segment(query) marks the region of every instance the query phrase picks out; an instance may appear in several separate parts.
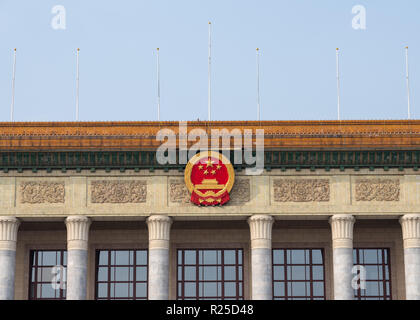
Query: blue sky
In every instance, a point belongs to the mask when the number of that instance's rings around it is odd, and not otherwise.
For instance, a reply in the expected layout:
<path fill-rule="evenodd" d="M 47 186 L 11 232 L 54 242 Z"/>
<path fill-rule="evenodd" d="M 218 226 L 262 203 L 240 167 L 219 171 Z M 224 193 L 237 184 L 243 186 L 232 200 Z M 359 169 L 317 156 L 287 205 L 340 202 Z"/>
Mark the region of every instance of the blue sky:
<path fill-rule="evenodd" d="M 256 66 L 255 47 L 261 48 L 260 68 L 261 118 L 267 120 L 336 119 L 335 47 L 340 47 L 341 87 L 341 119 L 405 119 L 407 115 L 404 46 L 409 45 L 412 118 L 418 118 L 420 113 L 420 45 L 420 1 L 404 0 L 399 1 L 377 0 L 362 1 L 332 0 L 217 0 L 89 1 L 67 0 L 0 0 L 0 121 L 8 121 L 10 117 L 12 58 L 13 48 L 17 48 L 15 111 L 15 121 L 67 121 L 75 119 L 75 76 L 76 48 L 80 46 L 80 121 L 137 120 L 156 120 L 156 47 L 160 47 L 161 75 L 161 120 L 207 120 L 207 63 L 208 21 L 212 21 L 212 120 L 256 120 Z M 366 30 L 353 30 L 352 25 L 352 7 L 359 4 L 366 8 Z M 54 15 L 50 10 L 56 5 L 63 5 L 66 10 L 66 30 L 55 30 L 50 26 Z"/>

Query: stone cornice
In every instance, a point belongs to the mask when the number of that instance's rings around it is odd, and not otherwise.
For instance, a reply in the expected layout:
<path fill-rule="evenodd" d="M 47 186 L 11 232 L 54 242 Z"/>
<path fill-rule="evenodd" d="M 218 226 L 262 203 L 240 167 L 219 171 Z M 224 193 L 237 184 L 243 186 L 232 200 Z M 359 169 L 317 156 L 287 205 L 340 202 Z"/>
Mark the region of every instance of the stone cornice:
<path fill-rule="evenodd" d="M 238 129 L 242 131 L 246 129 L 251 129 L 255 135 L 255 129 L 264 129 L 264 140 L 266 149 L 286 150 L 291 149 L 364 149 L 411 149 L 420 147 L 420 120 L 394 120 L 372 121 L 349 120 L 347 121 L 204 121 L 192 121 L 186 122 L 188 130 L 197 129 L 202 129 L 209 133 L 211 129 Z M 47 151 L 58 150 L 146 150 L 155 149 L 162 143 L 156 140 L 157 131 L 165 127 L 177 133 L 179 122 L 172 121 L 162 122 L 12 122 L 6 122 L 0 123 L 0 150 L 6 151 L 19 150 Z"/>
<path fill-rule="evenodd" d="M 420 248 L 420 214 L 406 214 L 399 219 L 400 223 L 402 227 L 403 238 L 404 242 L 404 248 Z"/>

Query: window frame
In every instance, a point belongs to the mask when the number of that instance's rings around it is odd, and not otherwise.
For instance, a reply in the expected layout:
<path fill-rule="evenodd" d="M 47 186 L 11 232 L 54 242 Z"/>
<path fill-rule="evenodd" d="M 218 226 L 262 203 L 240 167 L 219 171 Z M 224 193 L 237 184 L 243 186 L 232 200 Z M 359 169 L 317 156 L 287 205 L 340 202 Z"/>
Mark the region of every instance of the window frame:
<path fill-rule="evenodd" d="M 29 278 L 28 285 L 28 300 L 66 300 L 67 292 L 67 278 L 64 282 L 66 286 L 66 289 L 59 289 L 60 293 L 59 292 L 59 297 L 49 298 L 38 297 L 38 285 L 42 285 L 48 282 L 38 281 L 38 275 L 39 269 L 47 267 L 46 266 L 40 265 L 38 259 L 39 259 L 38 252 L 53 252 L 60 253 L 60 261 L 63 262 L 64 260 L 64 253 L 67 253 L 66 259 L 68 263 L 68 257 L 67 249 L 57 248 L 33 248 L 29 250 L 29 261 L 28 280 Z M 34 275 L 35 281 L 33 281 L 32 276 L 33 272 L 32 268 L 35 268 L 35 273 Z M 34 296 L 31 295 L 31 289 L 33 283 L 34 289 Z M 66 265 L 62 264 L 66 271 L 67 276 L 67 262 Z M 34 257 L 36 255 L 36 263 L 33 265 Z M 42 293 L 42 286 L 41 291 Z"/>
<path fill-rule="evenodd" d="M 149 296 L 149 290 L 148 286 L 149 280 L 149 250 L 146 248 L 95 248 L 94 253 L 95 257 L 94 280 L 94 300 L 148 300 Z M 133 268 L 133 281 L 111 281 L 111 268 L 115 268 L 117 267 L 124 267 Z M 111 292 L 111 283 L 124 283 L 128 285 L 132 284 L 133 288 L 133 297 L 111 297 L 110 290 Z M 120 251 L 133 251 L 133 264 L 124 265 L 112 264 L 111 257 L 111 251 L 115 252 Z M 136 297 L 136 283 L 146 283 L 146 297 Z M 136 251 L 146 251 L 147 262 L 146 264 L 138 265 L 136 261 Z M 146 267 L 146 281 L 141 280 L 137 281 L 136 278 L 136 271 L 137 267 Z M 99 267 L 107 267 L 107 281 L 99 281 L 98 279 Z M 100 283 L 107 284 L 107 297 L 98 297 L 98 287 Z M 100 265 L 99 263 L 100 251 L 107 251 L 107 265 Z"/>
<path fill-rule="evenodd" d="M 244 248 L 238 247 L 200 247 L 196 248 L 186 247 L 176 248 L 176 270 L 175 268 L 176 275 L 176 300 L 191 300 L 195 297 L 185 296 L 185 283 L 195 283 L 196 289 L 195 300 L 206 300 L 210 299 L 217 300 L 245 300 L 245 277 L 244 259 L 245 255 Z M 211 282 L 221 283 L 221 296 L 219 297 L 200 296 L 199 289 L 200 283 Z M 216 251 L 221 250 L 221 264 L 200 264 L 199 259 L 199 251 Z M 221 280 L 200 280 L 199 273 L 200 267 L 207 267 L 205 266 L 217 267 L 221 267 Z M 235 270 L 236 280 L 224 280 L 224 267 L 234 266 Z M 185 267 L 189 266 L 195 266 L 196 270 L 195 280 L 185 280 Z M 235 264 L 225 264 L 224 255 L 224 251 L 235 251 Z M 225 297 L 225 282 L 231 283 L 235 283 L 235 297 L 231 296 Z M 185 251 L 195 251 L 195 264 L 185 264 Z M 178 267 L 182 267 L 182 280 L 179 279 Z M 182 261 L 180 262 L 178 258 L 180 250 L 182 253 Z M 240 284 L 242 284 L 242 293 L 240 296 L 239 291 Z M 178 289 L 180 283 L 181 285 L 181 294 L 180 296 Z M 239 263 L 239 256 L 241 253 L 241 263 Z M 241 273 L 239 271 L 239 267 L 243 267 Z"/>
<path fill-rule="evenodd" d="M 272 248 L 272 294 L 273 300 L 326 300 L 327 295 L 326 276 L 326 258 L 325 249 L 322 247 L 276 247 L 278 246 Z M 309 276 L 310 274 L 309 280 L 287 280 L 287 267 L 302 266 L 307 267 L 308 265 L 310 269 Z M 310 264 L 291 264 L 287 263 L 287 252 L 293 250 L 309 250 L 309 256 Z M 295 282 L 309 283 L 310 287 L 310 296 L 294 296 L 288 295 L 288 283 Z M 284 266 L 284 280 L 274 280 L 274 266 Z M 323 280 L 314 280 L 312 270 L 314 266 L 322 266 L 323 270 Z M 274 250 L 284 250 L 283 264 L 274 264 Z M 323 283 L 323 296 L 313 296 L 313 282 L 319 283 Z M 276 282 L 284 283 L 284 296 L 274 296 L 274 287 Z M 322 264 L 314 264 L 312 258 L 313 250 L 320 250 L 322 259 Z"/>
<path fill-rule="evenodd" d="M 357 289 L 357 293 L 358 294 L 354 293 L 354 300 L 392 300 L 392 280 L 391 257 L 391 247 L 367 247 L 364 246 L 360 247 L 353 247 L 353 257 L 356 250 L 356 261 L 353 260 L 353 265 L 368 266 L 382 266 L 382 279 L 374 280 L 370 280 L 366 279 L 366 282 L 382 282 L 383 291 L 383 295 L 372 296 L 362 295 L 362 289 Z M 382 260 L 380 264 L 365 263 L 361 264 L 360 261 L 360 257 L 359 250 L 381 250 Z M 386 294 L 386 283 L 389 282 L 389 295 Z M 386 280 L 385 274 L 386 266 L 388 266 L 388 280 Z M 385 250 L 387 253 L 386 255 L 387 259 L 386 263 L 384 260 L 385 255 L 384 254 Z M 365 299 L 369 297 L 371 299 Z"/>

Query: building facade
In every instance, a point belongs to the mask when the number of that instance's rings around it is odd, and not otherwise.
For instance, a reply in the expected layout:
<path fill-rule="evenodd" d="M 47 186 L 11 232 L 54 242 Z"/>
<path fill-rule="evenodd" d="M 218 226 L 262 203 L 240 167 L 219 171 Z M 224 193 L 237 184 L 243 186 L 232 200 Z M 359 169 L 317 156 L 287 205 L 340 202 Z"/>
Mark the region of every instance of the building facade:
<path fill-rule="evenodd" d="M 217 206 L 199 206 L 193 203 L 184 178 L 185 166 L 178 157 L 175 163 L 161 164 L 156 159 L 156 150 L 163 143 L 157 139 L 159 130 L 169 128 L 175 132 L 178 151 L 182 135 L 178 122 L 0 123 L 0 299 L 307 299 L 420 299 L 420 180 L 418 169 L 420 162 L 420 120 L 402 121 L 327 121 L 187 122 L 187 130 L 200 129 L 210 135 L 211 129 L 252 130 L 251 140 L 256 142 L 256 129 L 264 129 L 264 171 L 257 175 L 248 175 L 245 164 L 233 164 L 235 179 L 227 204 Z M 195 141 L 186 141 L 188 149 Z"/>

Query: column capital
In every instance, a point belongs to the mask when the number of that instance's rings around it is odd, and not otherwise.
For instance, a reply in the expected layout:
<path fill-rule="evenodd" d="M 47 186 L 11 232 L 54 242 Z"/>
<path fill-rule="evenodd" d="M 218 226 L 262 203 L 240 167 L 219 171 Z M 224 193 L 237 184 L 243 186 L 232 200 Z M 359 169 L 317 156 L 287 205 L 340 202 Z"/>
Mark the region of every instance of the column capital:
<path fill-rule="evenodd" d="M 16 249 L 17 233 L 20 222 L 16 217 L 10 216 L 0 216 L 0 250 L 8 250 L 15 251 Z"/>
<path fill-rule="evenodd" d="M 271 248 L 272 238 L 272 226 L 274 222 L 274 218 L 269 215 L 253 215 L 247 219 L 250 229 L 251 247 L 252 249 L 257 248 Z"/>
<path fill-rule="evenodd" d="M 404 248 L 420 248 L 420 214 L 404 214 L 399 220 L 402 227 L 403 238 L 404 244 Z"/>
<path fill-rule="evenodd" d="M 149 235 L 149 249 L 169 249 L 170 232 L 170 228 L 172 224 L 172 218 L 165 215 L 152 215 L 147 218 L 146 221 L 148 227 Z"/>
<path fill-rule="evenodd" d="M 353 248 L 353 228 L 355 220 L 354 216 L 349 214 L 337 214 L 329 217 L 329 222 L 331 226 L 333 244 L 333 248 Z"/>
<path fill-rule="evenodd" d="M 67 246 L 68 250 L 88 250 L 88 242 L 89 228 L 91 224 L 91 219 L 85 216 L 69 216 L 65 219 L 65 223 L 67 228 Z"/>

